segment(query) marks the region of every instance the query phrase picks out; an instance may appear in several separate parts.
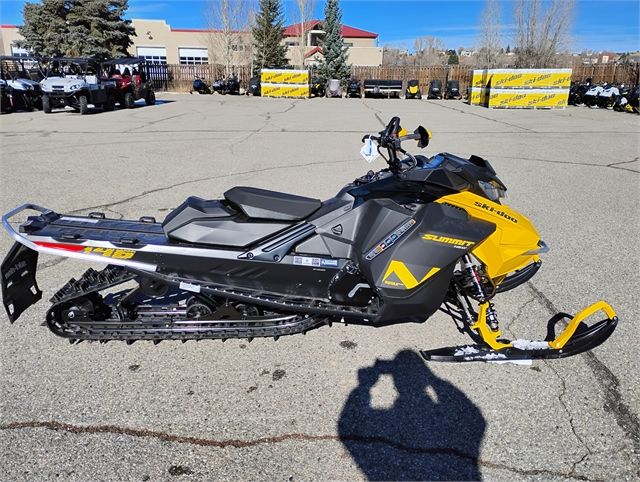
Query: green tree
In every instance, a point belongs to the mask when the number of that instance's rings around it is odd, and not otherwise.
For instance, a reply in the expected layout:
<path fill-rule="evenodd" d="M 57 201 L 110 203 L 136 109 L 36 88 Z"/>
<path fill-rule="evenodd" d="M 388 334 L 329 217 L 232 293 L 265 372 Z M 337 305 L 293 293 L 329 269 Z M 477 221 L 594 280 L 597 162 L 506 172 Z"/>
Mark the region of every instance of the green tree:
<path fill-rule="evenodd" d="M 259 9 L 252 32 L 254 39 L 255 61 L 255 69 L 282 67 L 287 65 L 288 61 L 286 57 L 287 49 L 286 45 L 282 45 L 284 25 L 284 19 L 281 0 L 259 0 Z"/>
<path fill-rule="evenodd" d="M 459 58 L 455 50 L 453 50 L 453 49 L 449 51 L 448 61 L 448 65 L 458 65 L 459 63 Z"/>
<path fill-rule="evenodd" d="M 102 59 L 125 55 L 132 42 L 130 37 L 136 35 L 130 21 L 123 18 L 128 6 L 128 0 L 43 0 L 42 3 L 26 3 L 23 11 L 24 26 L 19 29 L 24 39 L 20 44 L 37 55 L 50 56 L 66 55 L 81 56 L 93 56 Z"/>
<path fill-rule="evenodd" d="M 320 77 L 326 80 L 331 79 L 338 79 L 344 81 L 350 77 L 351 73 L 351 66 L 347 64 L 347 54 L 341 31 L 342 27 L 341 22 L 341 11 L 338 0 L 327 0 L 324 12 L 325 16 L 324 27 L 326 34 L 322 45 L 324 58 L 318 67 L 318 73 Z"/>
<path fill-rule="evenodd" d="M 26 48 L 35 54 L 45 56 L 58 56 L 66 54 L 65 48 L 67 44 L 68 28 L 66 21 L 71 5 L 70 0 L 43 0 L 43 3 L 25 3 L 23 10 L 24 25 L 18 29 L 24 40 L 16 42 L 20 47 Z"/>

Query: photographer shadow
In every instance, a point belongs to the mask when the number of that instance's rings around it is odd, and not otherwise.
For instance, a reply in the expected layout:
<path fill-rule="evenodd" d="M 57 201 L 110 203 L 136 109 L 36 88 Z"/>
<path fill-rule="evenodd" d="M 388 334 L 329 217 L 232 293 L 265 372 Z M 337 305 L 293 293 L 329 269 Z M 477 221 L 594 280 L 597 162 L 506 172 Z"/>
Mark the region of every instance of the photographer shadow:
<path fill-rule="evenodd" d="M 450 383 L 435 376 L 417 353 L 405 349 L 391 361 L 378 360 L 373 366 L 360 369 L 358 373 L 359 384 L 350 394 L 343 408 L 338 425 L 338 434 L 343 444 L 359 467 L 369 480 L 482 480 L 478 464 L 480 447 L 485 432 L 486 422 L 479 409 L 460 390 Z M 383 375 L 391 375 L 397 391 L 397 396 L 391 408 L 373 408 L 371 401 L 371 389 Z"/>

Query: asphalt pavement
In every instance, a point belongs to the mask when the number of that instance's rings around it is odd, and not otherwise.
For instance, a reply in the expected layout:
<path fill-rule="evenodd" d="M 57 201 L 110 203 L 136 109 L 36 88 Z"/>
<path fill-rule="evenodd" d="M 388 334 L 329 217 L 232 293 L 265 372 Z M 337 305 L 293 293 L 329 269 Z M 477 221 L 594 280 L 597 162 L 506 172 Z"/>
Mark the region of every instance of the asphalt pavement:
<path fill-rule="evenodd" d="M 189 195 L 215 199 L 234 185 L 254 186 L 325 199 L 368 169 L 385 167 L 381 159 L 370 166 L 359 155 L 362 134 L 378 131 L 395 114 L 409 130 L 421 123 L 434 133 L 428 151 L 487 157 L 509 189 L 507 203 L 532 219 L 551 249 L 533 281 L 496 298 L 496 307 L 508 337 L 544 337 L 547 321 L 556 311 L 575 312 L 595 300 L 606 299 L 618 311 L 620 323 L 612 338 L 593 352 L 562 360 L 535 362 L 531 365 L 422 363 L 417 350 L 468 342 L 445 315 L 436 314 L 425 323 L 376 329 L 338 324 L 280 340 L 265 339 L 176 343 L 85 343 L 71 346 L 41 325 L 48 303 L 38 302 L 13 325 L 0 313 L 0 480 L 357 480 L 637 480 L 640 476 L 640 379 L 638 295 L 640 291 L 639 220 L 640 116 L 576 107 L 556 111 L 490 110 L 458 101 L 325 99 L 298 100 L 162 94 L 157 105 L 82 116 L 73 112 L 9 114 L 0 117 L 0 211 L 4 212 L 28 200 L 67 214 L 101 211 L 115 218 L 163 217 Z M 70 278 L 84 273 L 86 264 L 42 255 L 37 278 L 46 300 Z M 12 246 L 8 235 L 0 232 L 0 254 Z"/>

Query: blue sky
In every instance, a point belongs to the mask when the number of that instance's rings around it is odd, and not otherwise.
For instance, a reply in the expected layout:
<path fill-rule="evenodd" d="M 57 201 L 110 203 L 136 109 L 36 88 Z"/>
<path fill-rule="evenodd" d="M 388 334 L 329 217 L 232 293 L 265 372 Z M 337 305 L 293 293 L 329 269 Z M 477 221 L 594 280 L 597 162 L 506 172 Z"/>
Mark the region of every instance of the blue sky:
<path fill-rule="evenodd" d="M 425 0 L 404 1 L 384 0 L 342 0 L 343 22 L 349 25 L 378 33 L 380 46 L 388 43 L 403 44 L 410 48 L 414 37 L 430 35 L 441 38 L 448 49 L 463 46 L 472 46 L 477 42 L 480 18 L 484 5 L 484 0 L 451 0 L 447 1 Z M 640 0 L 577 0 L 572 35 L 572 47 L 575 52 L 584 49 L 622 51 L 640 51 Z M 133 18 L 164 19 L 175 28 L 205 28 L 203 14 L 207 0 L 129 0 L 130 7 L 128 17 Z M 21 24 L 24 0 L 0 0 L 0 24 Z M 501 0 L 504 45 L 513 44 L 513 0 Z M 295 21 L 295 1 L 285 0 L 284 4 L 287 21 Z M 321 19 L 324 4 L 323 0 L 315 0 L 315 16 Z"/>

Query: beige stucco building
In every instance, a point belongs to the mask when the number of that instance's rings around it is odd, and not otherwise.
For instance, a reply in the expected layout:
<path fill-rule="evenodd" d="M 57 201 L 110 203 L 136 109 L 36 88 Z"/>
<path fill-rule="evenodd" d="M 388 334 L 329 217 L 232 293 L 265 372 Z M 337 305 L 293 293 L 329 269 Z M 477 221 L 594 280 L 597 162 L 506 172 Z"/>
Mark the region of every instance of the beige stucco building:
<path fill-rule="evenodd" d="M 148 60 L 156 63 L 185 64 L 228 63 L 234 65 L 250 64 L 252 56 L 252 44 L 250 32 L 234 32 L 225 34 L 218 30 L 190 29 L 173 28 L 163 20 L 155 20 L 133 19 L 132 23 L 138 35 L 132 39 L 134 43 L 128 51 L 131 55 L 144 57 Z M 304 24 L 304 29 L 299 23 L 285 28 L 283 41 L 288 47 L 288 58 L 293 65 L 300 65 L 303 58 L 305 66 L 315 64 L 322 58 L 322 49 L 318 46 L 324 37 L 321 21 L 313 20 Z M 342 32 L 348 55 L 349 64 L 361 66 L 380 66 L 382 62 L 382 48 L 377 46 L 378 34 L 343 25 Z M 21 38 L 16 25 L 0 25 L 0 52 L 5 55 L 27 54 L 24 50 L 16 47 L 15 42 Z"/>

